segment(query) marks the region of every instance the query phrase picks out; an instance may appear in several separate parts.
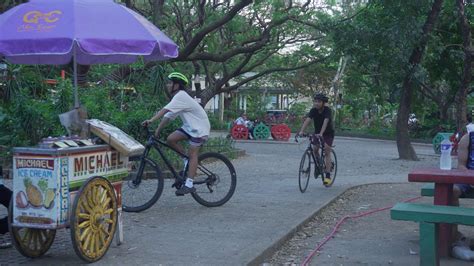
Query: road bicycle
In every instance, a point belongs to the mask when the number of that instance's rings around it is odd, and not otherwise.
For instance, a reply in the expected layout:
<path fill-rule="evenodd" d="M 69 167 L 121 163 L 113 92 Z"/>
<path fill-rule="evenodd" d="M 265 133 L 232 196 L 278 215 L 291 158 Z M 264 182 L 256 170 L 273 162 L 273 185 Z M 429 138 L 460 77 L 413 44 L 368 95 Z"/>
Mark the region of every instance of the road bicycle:
<path fill-rule="evenodd" d="M 305 150 L 300 162 L 299 171 L 299 188 L 302 194 L 305 192 L 308 186 L 311 173 L 311 168 L 315 169 L 314 170 L 313 175 L 316 180 L 319 176 L 323 182 L 325 171 L 325 161 L 326 153 L 324 149 L 324 140 L 321 136 L 317 137 L 314 135 L 304 135 L 300 137 L 306 137 L 310 140 L 308 146 Z M 333 147 L 332 147 L 330 156 L 331 160 L 331 164 L 330 169 L 331 179 L 330 183 L 326 184 L 322 183 L 326 187 L 330 187 L 334 182 L 336 178 L 337 170 L 337 159 L 336 154 Z M 313 152 L 313 145 L 319 145 L 317 153 Z M 298 142 L 298 136 L 295 136 L 295 141 Z"/>
<path fill-rule="evenodd" d="M 165 154 L 163 148 L 171 150 L 183 158 L 187 160 L 188 156 L 178 151 L 163 141 L 155 137 L 153 133 L 148 127 L 144 127 L 147 132 L 147 140 L 144 151 L 142 155 L 130 159 L 129 174 L 122 185 L 122 200 L 123 210 L 127 212 L 140 212 L 149 208 L 159 199 L 163 191 L 164 185 L 164 180 L 163 173 L 160 166 L 150 157 L 151 150 L 155 149 L 158 153 L 164 164 L 175 181 L 172 187 L 179 189 L 185 184 L 185 179 L 188 169 L 188 165 L 186 162 L 183 171 L 177 171 Z M 213 152 L 207 152 L 199 155 L 197 171 L 194 181 L 195 192 L 191 194 L 194 199 L 203 206 L 210 207 L 216 207 L 224 204 L 233 196 L 236 186 L 237 176 L 234 166 L 228 158 L 221 154 Z"/>

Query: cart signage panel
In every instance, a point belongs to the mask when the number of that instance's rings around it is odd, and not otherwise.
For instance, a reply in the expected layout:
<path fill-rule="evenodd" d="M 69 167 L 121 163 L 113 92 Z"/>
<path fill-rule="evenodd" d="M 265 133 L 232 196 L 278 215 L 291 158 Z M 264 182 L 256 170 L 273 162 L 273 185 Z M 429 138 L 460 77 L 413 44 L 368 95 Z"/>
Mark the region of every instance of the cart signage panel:
<path fill-rule="evenodd" d="M 37 228 L 56 228 L 61 221 L 57 219 L 63 205 L 60 193 L 61 184 L 56 166 L 59 164 L 59 159 L 50 157 L 16 156 L 13 161 L 13 173 L 14 177 L 13 182 L 14 189 L 13 202 L 14 210 L 13 214 L 14 224 L 18 226 L 25 226 Z M 66 192 L 66 202 L 68 202 Z M 66 190 L 68 190 L 67 185 L 66 181 Z"/>
<path fill-rule="evenodd" d="M 72 189 L 79 187 L 90 177 L 95 176 L 102 176 L 107 177 L 108 180 L 113 183 L 123 179 L 124 175 L 128 173 L 128 157 L 114 150 L 106 150 L 99 152 L 76 154 L 69 156 L 69 165 L 68 169 L 69 175 L 69 184 Z"/>
<path fill-rule="evenodd" d="M 61 205 L 60 212 L 60 224 L 66 223 L 68 219 L 68 212 L 70 204 L 69 183 L 69 168 L 68 159 L 64 157 L 59 159 L 60 161 L 60 201 Z"/>

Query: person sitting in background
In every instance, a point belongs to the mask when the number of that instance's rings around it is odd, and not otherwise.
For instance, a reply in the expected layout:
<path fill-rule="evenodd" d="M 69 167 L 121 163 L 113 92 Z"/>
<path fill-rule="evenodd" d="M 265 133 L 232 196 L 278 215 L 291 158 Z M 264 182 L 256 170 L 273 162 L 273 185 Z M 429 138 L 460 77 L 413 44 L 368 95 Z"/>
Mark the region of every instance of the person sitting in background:
<path fill-rule="evenodd" d="M 253 123 L 249 120 L 248 119 L 245 113 L 244 112 L 234 121 L 234 125 L 240 125 L 244 126 L 249 129 L 248 139 L 251 139 L 251 130 L 253 127 Z"/>
<path fill-rule="evenodd" d="M 242 125 L 247 126 L 246 123 L 248 121 L 247 117 L 245 113 L 241 113 L 241 114 L 234 122 L 235 125 Z"/>

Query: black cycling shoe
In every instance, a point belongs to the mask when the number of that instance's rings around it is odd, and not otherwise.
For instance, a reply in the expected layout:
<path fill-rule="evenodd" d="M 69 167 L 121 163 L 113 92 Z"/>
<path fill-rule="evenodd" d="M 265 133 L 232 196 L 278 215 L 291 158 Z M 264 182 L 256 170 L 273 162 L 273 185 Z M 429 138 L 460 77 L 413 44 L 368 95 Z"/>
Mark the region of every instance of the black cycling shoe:
<path fill-rule="evenodd" d="M 173 188 L 180 189 L 183 185 L 183 183 L 179 181 L 175 181 L 172 185 L 171 187 Z"/>
<path fill-rule="evenodd" d="M 185 194 L 194 193 L 196 191 L 195 187 L 190 188 L 186 186 L 183 186 L 175 192 L 176 196 L 184 196 Z"/>

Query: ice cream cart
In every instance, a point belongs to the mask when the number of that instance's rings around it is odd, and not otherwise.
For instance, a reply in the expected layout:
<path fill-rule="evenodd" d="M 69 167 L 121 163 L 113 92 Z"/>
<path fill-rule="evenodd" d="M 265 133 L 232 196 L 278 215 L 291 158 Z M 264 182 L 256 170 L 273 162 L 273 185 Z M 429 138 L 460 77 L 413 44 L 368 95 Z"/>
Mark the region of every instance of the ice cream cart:
<path fill-rule="evenodd" d="M 128 175 L 128 158 L 107 144 L 95 145 L 87 140 L 65 140 L 56 142 L 48 148 L 34 147 L 29 148 L 23 147 L 13 149 L 13 198 L 10 205 L 10 230 L 14 245 L 22 255 L 33 258 L 43 255 L 50 247 L 55 237 L 56 230 L 69 227 L 73 246 L 77 255 L 82 259 L 88 262 L 98 261 L 107 251 L 112 241 L 117 228 L 121 226 L 119 215 L 121 211 L 121 180 Z"/>

